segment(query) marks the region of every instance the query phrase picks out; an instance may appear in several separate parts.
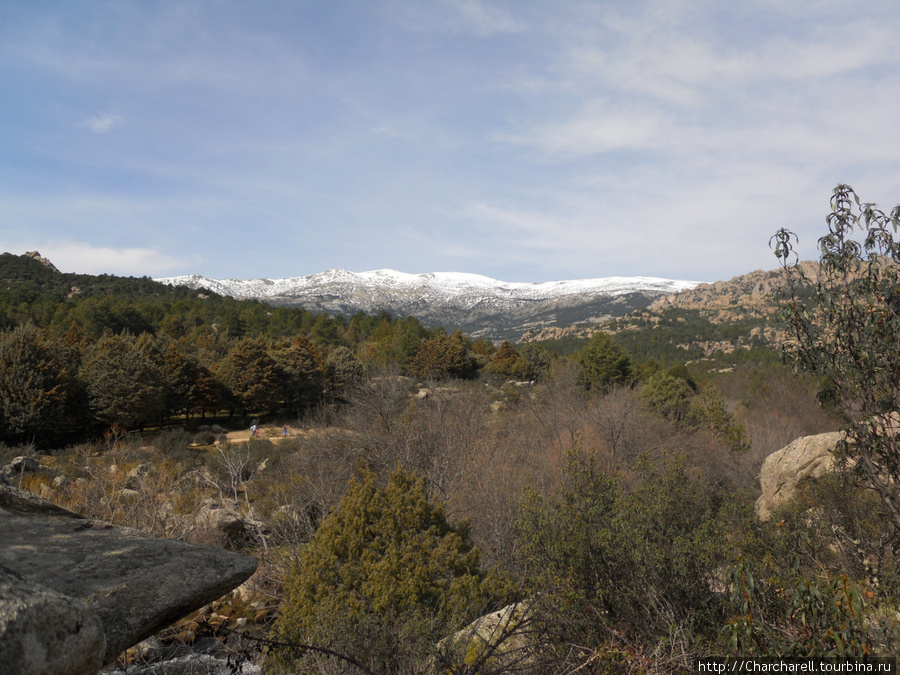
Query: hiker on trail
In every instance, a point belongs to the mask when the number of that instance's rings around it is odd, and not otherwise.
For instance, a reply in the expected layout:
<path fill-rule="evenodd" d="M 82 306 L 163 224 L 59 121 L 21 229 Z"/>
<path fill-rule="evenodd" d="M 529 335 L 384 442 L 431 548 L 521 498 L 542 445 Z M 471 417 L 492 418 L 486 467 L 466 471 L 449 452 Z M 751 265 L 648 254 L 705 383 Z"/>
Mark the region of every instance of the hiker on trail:
<path fill-rule="evenodd" d="M 251 438 L 254 437 L 256 437 L 257 433 L 258 430 L 256 425 L 255 424 L 251 426 Z"/>
<path fill-rule="evenodd" d="M 282 436 L 285 437 L 287 436 L 288 430 L 288 426 L 286 423 L 283 427 L 283 431 Z"/>

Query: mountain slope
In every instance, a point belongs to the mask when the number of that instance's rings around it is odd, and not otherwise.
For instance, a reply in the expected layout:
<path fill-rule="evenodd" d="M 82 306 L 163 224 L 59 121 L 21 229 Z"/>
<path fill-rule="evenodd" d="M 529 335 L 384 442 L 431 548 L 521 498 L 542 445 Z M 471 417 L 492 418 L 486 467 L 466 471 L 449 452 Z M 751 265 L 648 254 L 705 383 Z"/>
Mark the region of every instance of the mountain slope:
<path fill-rule="evenodd" d="M 650 277 L 616 277 L 540 283 L 509 283 L 474 274 L 450 273 L 408 274 L 391 270 L 378 270 L 360 273 L 332 269 L 320 274 L 283 279 L 219 280 L 196 275 L 156 279 L 164 283 L 198 289 L 205 289 L 236 298 L 256 298 L 274 305 L 299 305 L 306 309 L 350 316 L 358 311 L 373 313 L 384 310 L 398 316 L 415 316 L 427 325 L 440 325 L 490 339 L 518 338 L 525 332 L 547 326 L 599 321 L 645 308 L 658 297 L 695 287 L 699 282 L 670 280 Z"/>
<path fill-rule="evenodd" d="M 605 327 L 616 334 L 621 344 L 640 357 L 663 357 L 673 362 L 708 357 L 718 354 L 725 360 L 740 361 L 756 348 L 766 348 L 776 353 L 785 339 L 784 328 L 778 317 L 779 292 L 784 290 L 785 273 L 781 268 L 772 270 L 758 270 L 723 281 L 698 285 L 692 288 L 658 298 L 644 310 L 612 321 Z M 817 282 L 820 272 L 818 262 L 802 261 L 799 266 L 808 280 Z M 803 296 L 807 291 L 801 287 L 799 293 Z"/>

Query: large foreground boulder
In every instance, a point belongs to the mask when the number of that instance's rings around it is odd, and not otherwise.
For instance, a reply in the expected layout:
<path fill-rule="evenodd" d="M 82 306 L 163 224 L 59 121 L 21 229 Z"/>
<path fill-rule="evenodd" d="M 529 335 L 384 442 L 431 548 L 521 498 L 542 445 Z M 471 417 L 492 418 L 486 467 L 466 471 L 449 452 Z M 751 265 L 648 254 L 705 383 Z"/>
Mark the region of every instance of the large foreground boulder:
<path fill-rule="evenodd" d="M 762 493 L 756 503 L 756 512 L 761 521 L 768 521 L 775 510 L 786 504 L 795 494 L 801 480 L 818 478 L 834 470 L 835 464 L 834 452 L 843 435 L 840 431 L 820 434 L 798 438 L 782 449 L 769 455 L 764 462 L 760 474 Z"/>
<path fill-rule="evenodd" d="M 15 573 L 0 579 L 0 655 L 18 653 L 16 644 L 32 644 L 30 635 L 44 635 L 47 654 L 58 648 L 74 652 L 85 651 L 84 669 L 72 671 L 23 667 L 8 672 L 22 673 L 93 672 L 91 650 L 96 648 L 91 616 L 99 620 L 105 642 L 101 663 L 111 663 L 121 652 L 240 585 L 256 571 L 256 559 L 215 548 L 170 540 L 149 538 L 137 532 L 84 517 L 55 506 L 49 502 L 0 483 L 0 566 Z M 79 610 L 84 610 L 82 633 L 74 629 Z M 60 609 L 59 617 L 44 608 L 55 602 Z M 27 609 L 30 597 L 34 609 Z M 46 601 L 38 596 L 46 591 Z M 10 662 L 0 658 L 5 667 Z"/>
<path fill-rule="evenodd" d="M 101 620 L 80 602 L 49 589 L 29 582 L 11 570 L 0 567 L 0 670 L 6 675 L 20 675 L 40 673 L 59 675 L 80 675 L 94 672 L 100 668 L 106 652 L 106 640 Z"/>

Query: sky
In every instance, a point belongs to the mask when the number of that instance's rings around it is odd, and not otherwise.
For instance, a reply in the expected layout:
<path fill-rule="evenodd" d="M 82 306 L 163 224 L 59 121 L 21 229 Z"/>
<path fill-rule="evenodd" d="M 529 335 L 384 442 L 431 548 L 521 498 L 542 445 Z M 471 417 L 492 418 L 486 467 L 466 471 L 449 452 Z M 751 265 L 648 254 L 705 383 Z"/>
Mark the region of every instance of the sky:
<path fill-rule="evenodd" d="M 662 0 L 658 1 L 482 0 L 67 0 L 3 0 L 0 4 L 0 252 L 39 251 L 62 271 L 160 277 L 194 273 L 216 278 L 284 278 L 339 268 L 358 272 L 386 268 L 412 273 L 465 271 L 515 283 L 635 275 L 711 282 L 778 266 L 768 240 L 782 226 L 797 232 L 801 257 L 814 259 L 835 185 L 849 183 L 863 199 L 888 210 L 900 201 L 900 4 L 894 0 Z"/>

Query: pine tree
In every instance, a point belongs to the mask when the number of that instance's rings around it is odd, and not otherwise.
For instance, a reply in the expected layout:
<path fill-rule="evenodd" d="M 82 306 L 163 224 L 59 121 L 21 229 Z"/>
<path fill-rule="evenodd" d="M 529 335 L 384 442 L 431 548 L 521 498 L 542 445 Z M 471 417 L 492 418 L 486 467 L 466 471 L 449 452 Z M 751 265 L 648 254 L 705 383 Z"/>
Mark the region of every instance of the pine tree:
<path fill-rule="evenodd" d="M 606 333 L 598 331 L 592 337 L 579 356 L 579 361 L 582 367 L 581 381 L 586 388 L 603 390 L 630 382 L 633 378 L 631 359 L 623 349 L 617 345 L 614 339 Z"/>
<path fill-rule="evenodd" d="M 118 335 L 106 334 L 86 350 L 80 374 L 87 386 L 91 408 L 98 420 L 108 424 L 117 424 L 131 429 L 141 423 L 153 420 L 163 409 L 162 381 L 160 371 L 147 354 L 138 348 L 136 339 L 128 333 Z"/>
<path fill-rule="evenodd" d="M 0 428 L 4 429 L 4 440 L 15 441 L 48 438 L 54 433 L 63 415 L 67 393 L 64 367 L 44 340 L 39 329 L 32 324 L 26 324 L 0 336 Z"/>
<path fill-rule="evenodd" d="M 298 335 L 290 342 L 284 342 L 271 353 L 278 370 L 285 408 L 291 413 L 299 413 L 302 409 L 316 404 L 323 396 L 326 377 L 325 361 L 321 353 L 314 343 L 302 335 Z"/>
<path fill-rule="evenodd" d="M 488 367 L 489 371 L 509 377 L 513 375 L 517 362 L 520 358 L 518 351 L 506 340 L 504 340 L 492 358 Z"/>
<path fill-rule="evenodd" d="M 264 339 L 253 339 L 245 337 L 237 342 L 222 361 L 216 371 L 217 377 L 230 391 L 237 403 L 246 411 L 271 411 L 275 409 L 279 399 L 281 381 L 275 362 L 268 353 Z"/>

